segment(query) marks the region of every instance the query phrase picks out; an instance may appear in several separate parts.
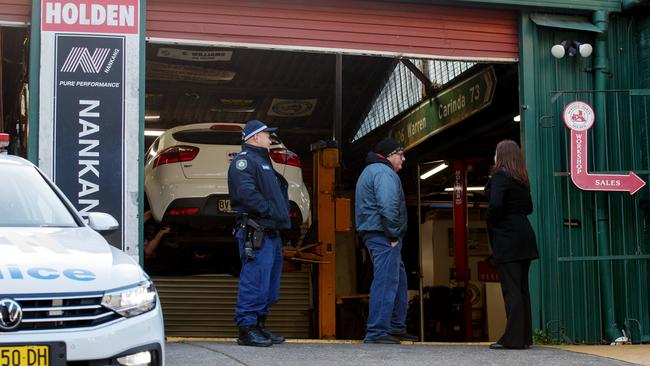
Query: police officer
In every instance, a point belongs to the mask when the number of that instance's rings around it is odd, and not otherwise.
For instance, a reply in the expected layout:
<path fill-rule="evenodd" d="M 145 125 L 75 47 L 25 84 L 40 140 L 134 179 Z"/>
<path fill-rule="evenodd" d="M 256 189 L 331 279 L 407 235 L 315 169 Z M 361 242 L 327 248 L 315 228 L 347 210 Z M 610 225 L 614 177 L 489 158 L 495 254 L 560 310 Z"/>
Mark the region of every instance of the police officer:
<path fill-rule="evenodd" d="M 242 150 L 231 162 L 228 173 L 228 186 L 232 209 L 239 213 L 236 233 L 242 264 L 239 282 L 239 288 L 235 319 L 239 329 L 238 344 L 252 346 L 268 346 L 284 342 L 284 337 L 271 333 L 265 326 L 265 319 L 269 311 L 269 307 L 279 300 L 280 280 L 282 265 L 282 244 L 279 230 L 290 228 L 288 184 L 284 177 L 274 170 L 269 154 L 271 144 L 270 135 L 277 128 L 270 128 L 258 120 L 250 120 L 243 128 L 243 143 Z M 258 240 L 262 233 L 261 246 L 255 249 L 250 248 L 253 232 Z M 247 214 L 249 225 L 243 226 L 243 213 Z M 257 225 L 257 231 L 252 227 L 253 223 Z"/>

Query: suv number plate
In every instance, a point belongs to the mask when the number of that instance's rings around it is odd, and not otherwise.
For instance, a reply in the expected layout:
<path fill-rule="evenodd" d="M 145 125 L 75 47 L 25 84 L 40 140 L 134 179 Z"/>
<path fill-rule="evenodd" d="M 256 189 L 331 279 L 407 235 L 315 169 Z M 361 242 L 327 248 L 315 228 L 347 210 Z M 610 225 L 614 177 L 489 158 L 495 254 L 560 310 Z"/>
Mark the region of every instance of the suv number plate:
<path fill-rule="evenodd" d="M 0 366 L 49 366 L 49 346 L 0 346 Z"/>
<path fill-rule="evenodd" d="M 218 210 L 221 212 L 231 212 L 230 200 L 228 199 L 219 199 L 218 202 Z"/>

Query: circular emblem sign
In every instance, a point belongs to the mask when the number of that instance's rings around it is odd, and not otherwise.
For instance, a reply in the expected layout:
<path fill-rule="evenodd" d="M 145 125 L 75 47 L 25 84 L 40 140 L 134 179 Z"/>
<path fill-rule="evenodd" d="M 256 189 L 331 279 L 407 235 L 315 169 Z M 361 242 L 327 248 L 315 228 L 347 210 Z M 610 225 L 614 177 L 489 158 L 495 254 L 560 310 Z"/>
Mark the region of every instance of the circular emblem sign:
<path fill-rule="evenodd" d="M 594 112 L 590 105 L 581 101 L 575 101 L 566 105 L 563 112 L 563 119 L 565 124 L 569 129 L 579 131 L 585 131 L 591 128 L 593 125 L 595 118 Z"/>

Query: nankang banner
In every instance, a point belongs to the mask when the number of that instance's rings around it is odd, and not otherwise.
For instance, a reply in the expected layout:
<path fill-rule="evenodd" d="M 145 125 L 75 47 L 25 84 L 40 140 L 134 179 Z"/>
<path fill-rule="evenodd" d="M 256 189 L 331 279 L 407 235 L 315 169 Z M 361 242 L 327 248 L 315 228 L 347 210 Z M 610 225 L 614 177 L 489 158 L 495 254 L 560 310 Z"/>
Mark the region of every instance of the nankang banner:
<path fill-rule="evenodd" d="M 124 37 L 102 37 L 59 34 L 55 36 L 56 62 L 56 85 L 54 95 L 55 106 L 54 131 L 53 179 L 84 217 L 90 212 L 103 212 L 111 214 L 119 222 L 123 222 L 124 183 L 124 59 Z M 104 234 L 112 245 L 122 248 L 123 239 L 121 231 Z"/>
<path fill-rule="evenodd" d="M 138 0 L 41 0 L 41 57 L 39 101 L 39 167 L 54 180 L 85 219 L 92 212 L 109 213 L 119 222 L 119 229 L 103 234 L 112 245 L 138 259 L 139 225 L 138 214 L 140 137 L 139 105 L 140 37 L 140 4 Z"/>

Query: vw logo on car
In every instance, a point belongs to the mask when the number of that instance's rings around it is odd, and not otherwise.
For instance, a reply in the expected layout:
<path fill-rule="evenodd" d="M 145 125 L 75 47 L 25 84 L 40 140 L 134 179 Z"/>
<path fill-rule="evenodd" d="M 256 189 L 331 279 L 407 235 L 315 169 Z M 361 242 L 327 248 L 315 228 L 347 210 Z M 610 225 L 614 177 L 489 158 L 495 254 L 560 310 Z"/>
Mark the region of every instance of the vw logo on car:
<path fill-rule="evenodd" d="M 0 330 L 8 331 L 16 328 L 21 322 L 23 313 L 22 314 L 22 309 L 18 303 L 14 300 L 9 298 L 0 299 Z"/>

